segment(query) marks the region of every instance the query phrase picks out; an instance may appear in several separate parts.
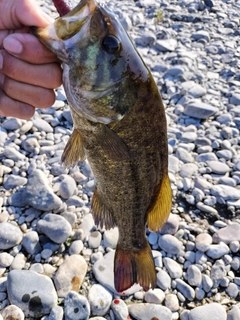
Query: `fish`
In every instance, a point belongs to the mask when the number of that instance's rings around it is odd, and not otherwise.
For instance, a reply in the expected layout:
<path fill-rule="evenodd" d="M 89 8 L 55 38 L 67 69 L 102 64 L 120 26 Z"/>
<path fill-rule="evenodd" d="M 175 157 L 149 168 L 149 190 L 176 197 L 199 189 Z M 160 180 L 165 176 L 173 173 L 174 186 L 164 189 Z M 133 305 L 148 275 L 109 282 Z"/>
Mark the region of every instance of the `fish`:
<path fill-rule="evenodd" d="M 92 199 L 92 213 L 97 226 L 108 229 L 118 227 L 119 237 L 114 258 L 114 285 L 117 292 L 123 292 L 135 283 L 139 284 L 146 290 L 156 286 L 156 273 L 151 248 L 146 237 L 146 224 L 150 231 L 155 232 L 161 229 L 170 214 L 172 201 L 172 194 L 168 171 L 168 156 L 167 125 L 164 107 L 158 88 L 150 72 L 118 18 L 104 3 L 94 0 L 82 0 L 78 5 L 65 15 L 56 19 L 53 23 L 44 29 L 33 27 L 32 31 L 40 40 L 45 45 L 56 54 L 61 61 L 63 70 L 63 83 L 73 120 L 73 131 L 63 152 L 62 162 L 68 168 L 87 158 L 94 175 L 96 184 Z"/>

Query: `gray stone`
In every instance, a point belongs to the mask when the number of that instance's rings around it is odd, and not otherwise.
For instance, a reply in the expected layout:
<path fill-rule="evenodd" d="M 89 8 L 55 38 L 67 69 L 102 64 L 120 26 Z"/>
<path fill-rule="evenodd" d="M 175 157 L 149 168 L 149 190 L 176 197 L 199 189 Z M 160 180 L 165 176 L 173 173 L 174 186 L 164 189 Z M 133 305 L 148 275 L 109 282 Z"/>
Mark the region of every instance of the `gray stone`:
<path fill-rule="evenodd" d="M 206 252 L 209 248 L 212 243 L 212 237 L 207 233 L 200 233 L 200 234 L 196 236 L 195 242 L 196 246 L 197 249 L 202 252 Z"/>
<path fill-rule="evenodd" d="M 66 296 L 70 291 L 74 291 L 78 292 L 84 280 L 87 270 L 87 264 L 85 260 L 82 256 L 78 255 L 72 255 L 70 256 L 65 258 L 64 262 L 61 264 L 54 278 L 54 282 L 58 295 L 58 297 L 66 297 Z"/>
<path fill-rule="evenodd" d="M 226 290 L 226 292 L 230 297 L 234 299 L 238 296 L 239 292 L 239 288 L 238 285 L 237 285 L 234 283 L 230 283 Z"/>
<path fill-rule="evenodd" d="M 185 163 L 187 164 L 183 164 L 180 169 L 180 173 L 181 177 L 185 178 L 189 177 L 193 177 L 191 176 L 194 175 L 194 173 L 198 170 L 198 166 L 196 164 L 192 163 Z"/>
<path fill-rule="evenodd" d="M 125 304 L 123 300 L 119 299 L 114 299 L 111 304 L 111 308 L 114 314 L 116 320 L 122 320 L 129 319 L 130 317 L 128 311 L 127 305 Z"/>
<path fill-rule="evenodd" d="M 150 303 L 161 304 L 165 298 L 165 296 L 164 292 L 160 289 L 156 288 L 157 289 L 151 289 L 147 291 L 144 298 L 147 303 Z"/>
<path fill-rule="evenodd" d="M 38 233 L 35 231 L 29 231 L 24 237 L 22 241 L 22 244 L 24 248 L 29 254 L 33 255 L 38 253 L 41 251 L 41 247 L 39 241 Z"/>
<path fill-rule="evenodd" d="M 6 252 L 2 252 L 1 254 L 0 252 L 0 266 L 3 267 L 9 267 L 13 261 L 14 257 L 13 259 L 13 256 Z"/>
<path fill-rule="evenodd" d="M 92 215 L 93 214 L 89 214 L 85 215 L 80 226 L 80 229 L 82 229 L 84 233 L 85 238 L 86 237 L 90 237 L 88 236 L 90 235 L 92 231 L 95 226 L 94 221 Z"/>
<path fill-rule="evenodd" d="M 225 309 L 221 304 L 215 303 L 214 302 L 206 305 L 197 307 L 190 311 L 189 318 L 189 320 L 200 320 L 198 319 L 205 320 L 211 319 L 214 320 L 226 320 L 226 313 Z"/>
<path fill-rule="evenodd" d="M 167 294 L 165 298 L 165 306 L 173 312 L 177 312 L 179 309 L 179 302 L 177 296 L 174 294 Z"/>
<path fill-rule="evenodd" d="M 90 314 L 90 308 L 88 300 L 83 296 L 74 291 L 70 291 L 67 295 L 64 300 L 64 309 L 65 319 L 68 320 L 77 320 L 81 319 L 82 320 L 86 320 L 89 318 Z"/>
<path fill-rule="evenodd" d="M 218 110 L 217 108 L 211 106 L 211 105 L 204 103 L 201 101 L 196 99 L 196 100 L 191 101 L 185 106 L 184 113 L 185 115 L 199 119 L 206 119 L 215 114 Z"/>
<path fill-rule="evenodd" d="M 174 51 L 176 49 L 177 45 L 177 41 L 174 39 L 166 39 L 161 40 L 157 40 L 155 44 L 155 48 L 160 51 L 163 52 L 170 51 Z"/>
<path fill-rule="evenodd" d="M 197 156 L 196 159 L 197 162 L 204 162 L 204 163 L 208 161 L 216 161 L 218 160 L 216 155 L 212 152 L 206 152 L 208 153 L 203 153 Z M 199 179 L 201 179 L 200 177 Z"/>
<path fill-rule="evenodd" d="M 205 39 L 208 43 L 210 40 L 210 36 L 208 32 L 204 30 L 200 30 L 194 33 L 192 33 L 191 38 L 195 41 L 197 41 L 201 39 Z"/>
<path fill-rule="evenodd" d="M 14 259 L 11 265 L 11 270 L 20 270 L 24 268 L 26 263 L 26 258 L 24 254 L 22 253 L 18 253 L 14 258 Z"/>
<path fill-rule="evenodd" d="M 192 286 L 194 286 L 199 287 L 202 281 L 202 276 L 201 272 L 198 267 L 194 265 L 190 265 L 187 270 L 187 275 L 188 283 Z"/>
<path fill-rule="evenodd" d="M 14 118 L 6 118 L 6 120 L 1 124 L 2 128 L 7 129 L 5 130 L 13 131 L 20 128 L 22 124 L 22 121 L 20 119 Z"/>
<path fill-rule="evenodd" d="M 220 242 L 219 244 L 214 244 L 210 245 L 208 250 L 207 250 L 206 254 L 213 259 L 218 259 L 224 255 L 228 253 L 229 253 L 230 249 L 229 248 L 224 242 Z"/>
<path fill-rule="evenodd" d="M 227 316 L 227 320 L 239 320 L 240 318 L 240 308 L 238 306 L 234 305 L 228 313 Z"/>
<path fill-rule="evenodd" d="M 117 245 L 119 234 L 118 228 L 116 227 L 105 231 L 103 237 L 103 244 L 105 248 L 110 248 L 115 249 Z"/>
<path fill-rule="evenodd" d="M 230 169 L 227 164 L 223 163 L 219 161 L 209 161 L 208 160 L 207 165 L 210 167 L 212 171 L 213 172 L 217 174 L 225 174 L 230 171 Z"/>
<path fill-rule="evenodd" d="M 6 147 L 0 155 L 0 159 L 4 157 L 10 159 L 14 160 L 12 161 L 16 161 L 23 160 L 25 157 L 26 156 L 15 149 L 16 148 L 10 147 Z"/>
<path fill-rule="evenodd" d="M 184 281 L 180 279 L 176 279 L 176 286 L 177 290 L 181 292 L 182 295 L 186 298 L 191 301 L 195 298 L 195 291 L 186 283 Z"/>
<path fill-rule="evenodd" d="M 40 147 L 39 143 L 37 139 L 33 137 L 29 137 L 24 140 L 23 140 L 22 144 L 22 148 L 25 150 L 30 153 L 32 152 L 39 153 L 37 152 L 40 148 Z"/>
<path fill-rule="evenodd" d="M 175 173 L 179 171 L 179 159 L 173 155 L 169 155 L 168 159 L 169 165 L 168 169 L 170 170 L 168 171 Z"/>
<path fill-rule="evenodd" d="M 88 240 L 88 243 L 90 247 L 91 248 L 95 249 L 99 247 L 101 243 L 102 237 L 101 233 L 99 231 L 95 231 L 91 233 Z"/>
<path fill-rule="evenodd" d="M 165 291 L 166 290 L 170 288 L 171 286 L 171 279 L 167 272 L 161 269 L 157 272 L 157 286 L 160 288 Z"/>
<path fill-rule="evenodd" d="M 49 211 L 59 209 L 62 203 L 61 199 L 55 195 L 51 188 L 50 188 L 48 180 L 44 173 L 40 170 L 34 170 L 31 174 L 28 179 L 28 182 L 26 186 L 25 191 L 23 196 L 25 197 L 27 204 L 39 210 L 45 211 Z"/>
<path fill-rule="evenodd" d="M 221 282 L 223 278 L 226 274 L 226 271 L 224 263 L 222 260 L 217 260 L 213 266 L 212 267 L 210 275 L 213 282 L 213 288 L 217 288 Z"/>
<path fill-rule="evenodd" d="M 59 215 L 55 214 L 46 214 L 43 219 L 39 220 L 37 224 L 37 228 L 38 232 L 43 233 L 50 239 L 56 243 L 61 243 L 65 242 L 70 235 L 71 235 L 72 231 L 71 225 L 69 223 L 65 218 Z"/>
<path fill-rule="evenodd" d="M 130 304 L 128 307 L 129 312 L 132 317 L 137 320 L 147 320 L 152 319 L 171 320 L 172 318 L 172 312 L 167 308 L 166 307 L 155 304 L 143 303 L 139 303 L 141 304 Z"/>
<path fill-rule="evenodd" d="M 161 249 L 167 252 L 172 254 L 176 254 L 176 255 L 180 253 L 181 252 L 182 244 L 178 239 L 171 235 L 167 234 L 159 237 L 159 239 L 158 243 Z"/>
<path fill-rule="evenodd" d="M 64 177 L 60 184 L 59 188 L 59 192 L 60 196 L 64 199 L 69 199 L 72 195 L 73 197 L 75 190 L 76 192 L 76 183 L 74 179 L 70 176 L 64 175 Z"/>
<path fill-rule="evenodd" d="M 179 278 L 181 277 L 183 272 L 182 267 L 175 261 L 174 260 L 167 257 L 166 256 L 163 260 L 165 266 L 172 279 Z"/>
<path fill-rule="evenodd" d="M 8 275 L 8 284 L 7 289 L 8 293 L 8 297 L 11 303 L 17 306 L 24 312 L 25 316 L 30 316 L 36 318 L 49 313 L 51 309 L 57 305 L 57 295 L 52 282 L 50 278 L 46 276 L 27 270 L 12 270 Z"/>
<path fill-rule="evenodd" d="M 8 319 L 15 320 L 24 320 L 24 314 L 22 310 L 18 307 L 14 305 L 10 305 L 8 306 L 2 310 L 1 315 L 3 318 L 1 319 L 8 320 Z"/>
<path fill-rule="evenodd" d="M 9 175 L 4 182 L 4 188 L 7 190 L 14 189 L 14 188 L 22 186 L 26 184 L 28 180 L 26 178 L 16 175 Z"/>
<path fill-rule="evenodd" d="M 59 306 L 54 307 L 52 308 L 50 313 L 48 317 L 47 315 L 44 319 L 45 320 L 62 320 L 63 318 L 63 308 Z"/>
<path fill-rule="evenodd" d="M 220 184 L 218 185 L 216 185 L 212 186 L 211 190 L 211 194 L 217 197 L 220 197 L 224 199 L 225 200 L 236 200 L 240 198 L 240 190 L 233 187 Z"/>
<path fill-rule="evenodd" d="M 175 214 L 170 214 L 169 218 L 168 219 L 161 230 L 160 229 L 161 234 L 172 234 L 172 235 L 176 233 L 179 227 L 179 216 Z"/>
<path fill-rule="evenodd" d="M 178 148 L 176 152 L 176 156 L 177 156 L 179 160 L 183 161 L 185 163 L 193 162 L 193 158 L 191 154 L 192 153 L 190 153 L 186 150 L 183 148 Z"/>
<path fill-rule="evenodd" d="M 233 241 L 240 241 L 240 224 L 235 222 L 234 222 L 230 224 L 229 224 L 225 227 L 218 230 L 213 236 L 213 241 L 215 242 L 219 242 L 221 241 L 227 244 L 231 243 Z"/>
<path fill-rule="evenodd" d="M 88 294 L 88 298 L 91 308 L 92 313 L 93 315 L 104 316 L 109 310 L 111 305 L 112 299 L 112 294 L 100 284 L 94 284 L 90 289 Z"/>
<path fill-rule="evenodd" d="M 82 250 L 84 246 L 82 240 L 75 240 L 77 241 L 73 241 L 70 246 L 69 249 L 69 254 L 71 255 L 75 254 L 79 254 Z"/>
<path fill-rule="evenodd" d="M 0 249 L 1 249 L 5 250 L 13 247 L 21 242 L 23 236 L 21 230 L 16 226 L 8 222 L 1 222 L 0 225 Z"/>
<path fill-rule="evenodd" d="M 35 115 L 32 120 L 34 127 L 35 127 L 39 130 L 38 131 L 42 132 L 42 131 L 46 133 L 50 133 L 53 132 L 53 127 L 46 121 Z"/>

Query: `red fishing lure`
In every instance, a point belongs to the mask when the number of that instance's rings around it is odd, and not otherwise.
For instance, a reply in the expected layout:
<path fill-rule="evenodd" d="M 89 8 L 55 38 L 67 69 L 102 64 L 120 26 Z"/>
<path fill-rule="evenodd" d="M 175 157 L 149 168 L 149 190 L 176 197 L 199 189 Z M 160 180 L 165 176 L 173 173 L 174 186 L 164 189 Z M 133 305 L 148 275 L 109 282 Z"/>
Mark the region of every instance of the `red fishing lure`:
<path fill-rule="evenodd" d="M 63 16 L 67 14 L 71 9 L 65 2 L 64 0 L 52 0 L 55 7 L 60 16 Z"/>

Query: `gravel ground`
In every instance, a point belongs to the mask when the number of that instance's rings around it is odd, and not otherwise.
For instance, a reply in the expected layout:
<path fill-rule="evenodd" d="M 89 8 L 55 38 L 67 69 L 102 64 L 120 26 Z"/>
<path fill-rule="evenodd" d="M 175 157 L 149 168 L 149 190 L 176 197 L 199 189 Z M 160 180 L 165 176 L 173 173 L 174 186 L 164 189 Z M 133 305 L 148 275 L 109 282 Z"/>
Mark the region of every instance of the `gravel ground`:
<path fill-rule="evenodd" d="M 90 208 L 95 182 L 87 160 L 68 170 L 63 168 L 60 163 L 61 154 L 72 130 L 72 120 L 63 88 L 56 89 L 56 103 L 47 110 L 37 110 L 35 116 L 28 121 L 0 117 L 0 318 L 7 319 L 11 316 L 17 319 L 73 320 L 78 319 L 154 319 L 169 320 L 173 319 L 190 320 L 240 320 L 240 217 L 240 140 L 239 136 L 240 122 L 240 52 L 239 37 L 240 1 L 161 0 L 119 1 L 112 0 L 108 5 L 117 14 L 134 41 L 139 51 L 152 72 L 163 98 L 168 119 L 169 171 L 173 193 L 173 207 L 168 221 L 159 233 L 146 232 L 153 252 L 157 274 L 157 287 L 145 293 L 139 285 L 135 285 L 120 296 L 114 290 L 112 269 L 114 252 L 118 236 L 118 229 L 99 229 L 94 225 Z M 56 16 L 54 8 L 50 1 L 36 0 L 49 15 Z"/>

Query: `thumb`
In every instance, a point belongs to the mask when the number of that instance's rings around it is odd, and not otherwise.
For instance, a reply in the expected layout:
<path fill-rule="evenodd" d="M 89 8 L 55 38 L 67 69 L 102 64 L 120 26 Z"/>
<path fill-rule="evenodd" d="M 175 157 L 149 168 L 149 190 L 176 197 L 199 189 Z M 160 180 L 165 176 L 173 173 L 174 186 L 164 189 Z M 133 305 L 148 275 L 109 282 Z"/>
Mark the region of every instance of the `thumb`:
<path fill-rule="evenodd" d="M 24 26 L 35 26 L 43 28 L 49 24 L 49 19 L 47 15 L 42 12 L 40 8 L 34 0 L 2 0 L 0 3 L 0 12 L 3 13 L 0 17 L 0 29 L 16 29 L 21 28 Z"/>

